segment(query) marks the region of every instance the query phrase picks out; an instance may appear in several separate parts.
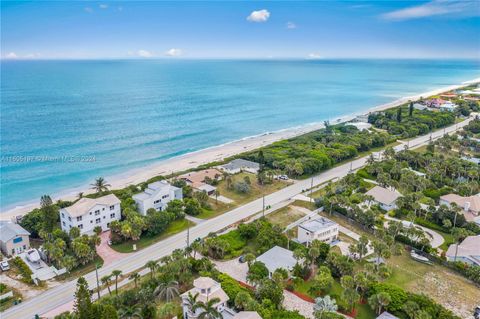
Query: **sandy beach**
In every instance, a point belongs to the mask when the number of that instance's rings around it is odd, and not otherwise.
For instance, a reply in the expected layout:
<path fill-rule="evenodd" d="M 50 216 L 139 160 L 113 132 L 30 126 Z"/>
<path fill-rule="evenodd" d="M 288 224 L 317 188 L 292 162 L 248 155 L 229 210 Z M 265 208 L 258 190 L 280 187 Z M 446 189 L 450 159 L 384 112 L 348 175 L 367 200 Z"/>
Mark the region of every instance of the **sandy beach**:
<path fill-rule="evenodd" d="M 165 175 L 194 168 L 200 165 L 222 160 L 243 152 L 253 150 L 277 141 L 290 138 L 323 128 L 324 127 L 323 123 L 312 123 L 297 127 L 289 128 L 273 132 L 245 138 L 235 141 L 186 154 L 166 160 L 160 162 L 143 168 L 129 171 L 123 174 L 112 176 L 105 176 L 106 180 L 112 185 L 112 189 L 117 189 L 143 182 L 152 177 L 160 175 Z M 479 78 L 459 84 L 441 88 L 426 92 L 413 96 L 404 97 L 388 103 L 371 108 L 363 112 L 348 115 L 333 119 L 329 119 L 331 124 L 336 124 L 350 121 L 356 117 L 356 116 L 386 109 L 400 105 L 410 100 L 416 100 L 421 97 L 425 97 L 456 89 L 469 84 L 480 82 Z M 22 216 L 38 206 L 38 202 L 31 202 L 0 213 L 0 220 L 9 220 L 17 216 Z M 61 199 L 66 200 L 75 199 L 78 192 L 83 192 L 87 194 L 93 191 L 86 186 L 76 189 L 72 189 L 51 197 L 55 200 Z"/>

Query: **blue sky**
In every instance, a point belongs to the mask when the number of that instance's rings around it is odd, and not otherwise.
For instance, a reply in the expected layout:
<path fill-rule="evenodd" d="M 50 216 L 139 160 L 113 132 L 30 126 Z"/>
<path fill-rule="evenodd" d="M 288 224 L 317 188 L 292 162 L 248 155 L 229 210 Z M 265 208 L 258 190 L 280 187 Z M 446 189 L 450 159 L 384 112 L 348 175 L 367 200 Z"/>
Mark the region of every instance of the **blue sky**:
<path fill-rule="evenodd" d="M 1 20 L 1 58 L 22 59 L 38 58 L 42 59 L 145 58 L 385 58 L 480 58 L 480 1 L 434 0 L 428 1 L 324 1 L 298 2 L 275 1 L 267 2 L 245 1 L 182 2 L 138 1 L 109 2 L 69 1 L 48 2 L 44 1 L 2 1 Z"/>

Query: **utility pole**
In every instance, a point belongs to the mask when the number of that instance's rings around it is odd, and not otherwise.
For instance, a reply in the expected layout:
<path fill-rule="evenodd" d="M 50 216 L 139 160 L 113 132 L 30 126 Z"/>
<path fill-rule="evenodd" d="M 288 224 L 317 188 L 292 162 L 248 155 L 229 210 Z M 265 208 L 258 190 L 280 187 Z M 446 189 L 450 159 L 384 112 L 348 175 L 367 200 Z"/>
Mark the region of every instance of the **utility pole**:
<path fill-rule="evenodd" d="M 96 300 L 100 300 L 100 291 L 99 284 L 98 267 L 98 263 L 96 263 L 95 265 L 96 279 L 97 289 L 97 293 L 98 299 Z"/>

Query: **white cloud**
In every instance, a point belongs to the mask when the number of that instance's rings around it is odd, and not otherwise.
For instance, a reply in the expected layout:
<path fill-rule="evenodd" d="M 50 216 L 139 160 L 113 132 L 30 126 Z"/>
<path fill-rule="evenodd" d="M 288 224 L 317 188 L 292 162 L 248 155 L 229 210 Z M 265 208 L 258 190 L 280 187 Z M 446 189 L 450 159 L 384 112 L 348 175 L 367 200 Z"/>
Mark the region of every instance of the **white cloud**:
<path fill-rule="evenodd" d="M 153 53 L 152 53 L 149 51 L 141 49 L 136 52 L 137 56 L 144 58 L 149 58 L 154 56 Z"/>
<path fill-rule="evenodd" d="M 286 27 L 288 29 L 296 29 L 297 27 L 297 25 L 293 22 L 287 22 Z"/>
<path fill-rule="evenodd" d="M 101 9 L 108 9 L 108 5 L 106 4 L 100 4 L 99 7 Z"/>
<path fill-rule="evenodd" d="M 23 57 L 26 59 L 32 59 L 39 58 L 41 55 L 38 53 L 29 53 L 31 54 L 27 54 Z"/>
<path fill-rule="evenodd" d="M 183 51 L 181 49 L 175 48 L 173 48 L 165 52 L 165 54 L 166 56 L 175 57 L 179 56 L 183 54 Z"/>
<path fill-rule="evenodd" d="M 5 58 L 8 59 L 17 59 L 18 57 L 18 55 L 14 52 L 9 52 L 6 56 L 5 54 Z"/>
<path fill-rule="evenodd" d="M 386 13 L 382 15 L 383 18 L 389 20 L 398 20 L 396 21 L 422 18 L 433 16 L 476 16 L 480 15 L 480 11 L 478 5 L 477 0 L 434 0 L 427 3 L 398 10 Z"/>
<path fill-rule="evenodd" d="M 307 57 L 309 59 L 319 59 L 324 58 L 317 52 L 311 52 L 313 53 L 309 53 Z"/>
<path fill-rule="evenodd" d="M 251 22 L 265 22 L 269 19 L 270 15 L 270 13 L 268 10 L 264 9 L 261 10 L 255 11 L 253 11 L 247 18 L 247 20 Z"/>
<path fill-rule="evenodd" d="M 93 11 L 94 10 L 90 7 L 86 7 L 85 6 L 84 11 L 88 13 L 92 13 Z"/>

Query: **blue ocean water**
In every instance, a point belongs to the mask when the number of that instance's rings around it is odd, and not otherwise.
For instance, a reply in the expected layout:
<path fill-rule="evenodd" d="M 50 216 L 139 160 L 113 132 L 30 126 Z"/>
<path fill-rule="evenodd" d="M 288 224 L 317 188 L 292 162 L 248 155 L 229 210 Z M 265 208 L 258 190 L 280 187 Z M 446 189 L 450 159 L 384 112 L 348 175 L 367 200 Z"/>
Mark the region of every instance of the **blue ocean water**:
<path fill-rule="evenodd" d="M 179 60 L 174 61 L 156 60 L 96 61 L 1 61 L 1 211 L 19 204 L 37 199 L 44 194 L 52 194 L 86 185 L 99 176 L 110 176 L 178 155 L 249 136 L 350 114 L 406 96 L 480 77 L 480 61 L 380 60 Z"/>

